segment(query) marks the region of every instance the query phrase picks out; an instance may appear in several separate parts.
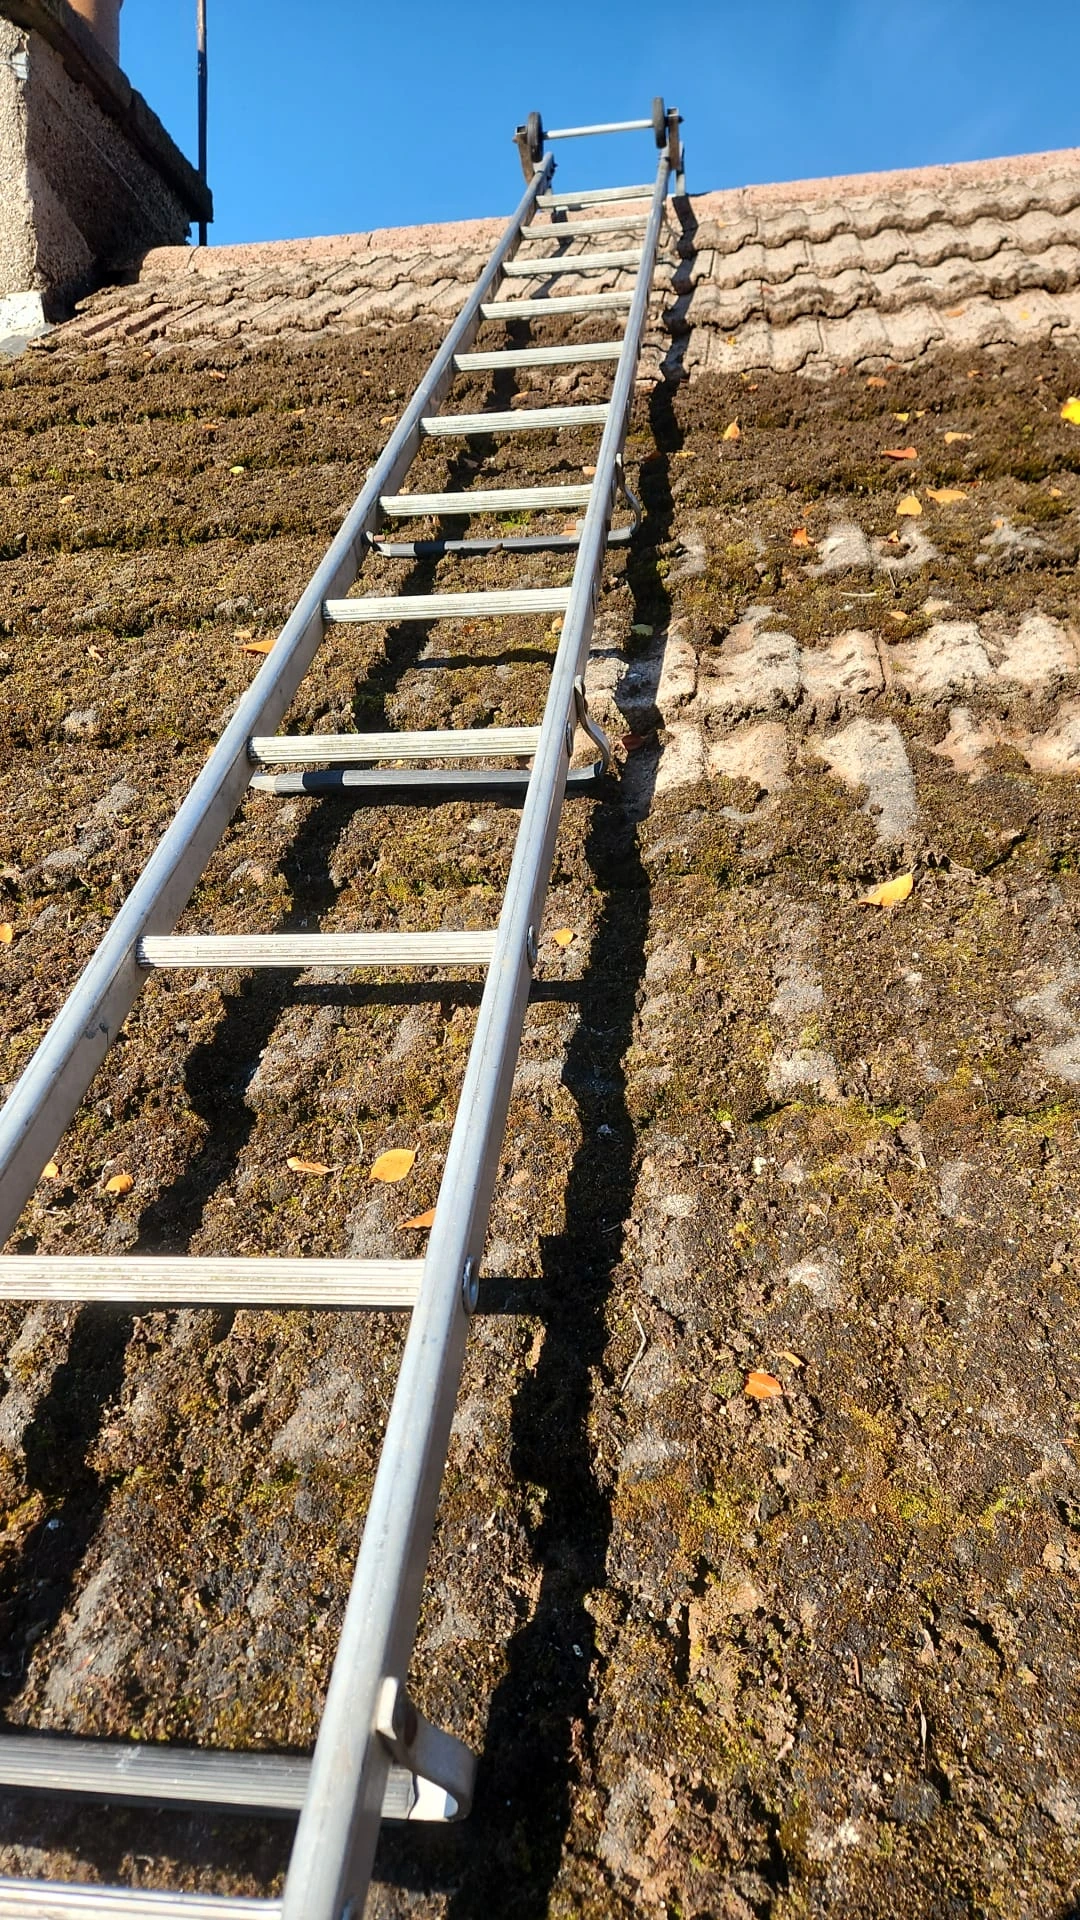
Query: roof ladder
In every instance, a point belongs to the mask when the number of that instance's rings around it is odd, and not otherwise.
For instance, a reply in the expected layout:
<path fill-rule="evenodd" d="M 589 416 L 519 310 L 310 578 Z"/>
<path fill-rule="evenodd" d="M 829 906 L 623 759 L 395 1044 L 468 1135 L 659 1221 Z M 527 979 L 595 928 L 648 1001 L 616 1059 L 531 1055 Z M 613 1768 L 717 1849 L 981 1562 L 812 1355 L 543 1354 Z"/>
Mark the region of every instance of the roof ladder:
<path fill-rule="evenodd" d="M 610 526 L 619 494 L 629 499 L 622 459 L 667 195 L 682 169 L 679 115 L 658 100 L 640 121 L 549 131 L 533 113 L 515 135 L 527 184 L 514 214 L 366 479 L 363 489 L 120 910 L 0 1111 L 0 1245 L 6 1240 L 150 973 L 162 969 L 209 969 L 479 969 L 483 992 L 425 1260 L 81 1255 L 0 1257 L 0 1299 L 384 1311 L 408 1314 L 408 1331 L 317 1742 L 312 1757 L 183 1750 L 23 1733 L 0 1734 L 0 1787 L 113 1800 L 288 1812 L 299 1818 L 283 1895 L 270 1901 L 0 1878 L 0 1916 L 138 1916 L 150 1920 L 359 1920 L 381 1819 L 456 1820 L 469 1811 L 476 1759 L 459 1740 L 426 1722 L 405 1692 L 454 1406 L 471 1317 L 561 809 L 568 790 L 597 783 L 610 763 L 610 746 L 585 709 L 583 682 L 607 545 L 633 531 Z M 286 931 L 233 935 L 173 930 L 248 788 L 277 792 L 345 792 L 369 804 L 503 792 L 521 808 L 514 851 L 497 925 L 459 932 Z M 325 637 L 341 624 L 447 621 L 454 622 L 539 620 L 552 656 L 544 711 L 532 726 L 296 736 L 276 732 Z M 405 481 L 427 437 L 573 434 L 584 428 L 599 437 L 586 484 L 409 493 Z M 572 547 L 570 586 L 368 597 L 353 591 L 367 553 L 521 552 Z M 461 413 L 441 411 L 457 374 L 594 362 L 613 368 L 604 404 Z M 555 195 L 550 140 L 640 130 L 654 133 L 658 165 L 649 185 Z M 623 318 L 617 339 L 472 350 L 482 324 L 604 313 Z M 581 511 L 573 534 L 446 539 L 445 522 Z M 571 272 L 616 272 L 633 285 L 566 297 L 514 297 L 515 281 Z M 633 251 L 543 256 L 540 244 L 635 228 Z M 439 537 L 392 547 L 378 537 L 384 520 L 433 521 Z M 597 749 L 591 767 L 570 770 L 579 733 Z M 606 218 L 573 225 L 564 210 L 607 207 Z"/>

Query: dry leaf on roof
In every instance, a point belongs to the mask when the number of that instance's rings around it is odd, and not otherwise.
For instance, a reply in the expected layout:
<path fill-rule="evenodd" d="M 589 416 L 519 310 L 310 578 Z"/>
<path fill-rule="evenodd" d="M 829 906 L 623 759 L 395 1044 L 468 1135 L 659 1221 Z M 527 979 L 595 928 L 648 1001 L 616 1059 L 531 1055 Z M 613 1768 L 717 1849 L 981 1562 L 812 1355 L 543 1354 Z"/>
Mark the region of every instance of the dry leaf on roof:
<path fill-rule="evenodd" d="M 920 516 L 923 510 L 920 502 L 916 495 L 910 494 L 903 497 L 898 504 L 896 511 L 899 516 L 908 516 L 915 517 Z"/>
<path fill-rule="evenodd" d="M 925 492 L 940 506 L 945 506 L 964 501 L 968 497 L 962 489 L 945 487 L 938 489 L 927 487 Z"/>
<path fill-rule="evenodd" d="M 810 548 L 811 542 L 805 527 L 797 527 L 791 535 L 791 543 L 794 548 L 805 549 Z"/>
<path fill-rule="evenodd" d="M 737 420 L 732 420 L 724 430 L 721 437 L 723 441 L 733 441 L 741 438 L 741 430 Z"/>
<path fill-rule="evenodd" d="M 918 457 L 917 451 L 914 447 L 882 449 L 882 457 L 900 461 L 915 461 Z"/>
<path fill-rule="evenodd" d="M 53 1180 L 57 1178 L 59 1174 L 59 1168 L 56 1160 L 50 1160 L 43 1169 L 40 1178 L 48 1180 Z"/>
<path fill-rule="evenodd" d="M 331 1167 L 323 1163 L 294 1156 L 289 1156 L 286 1163 L 289 1170 L 311 1175 L 326 1175 L 332 1171 Z"/>
<path fill-rule="evenodd" d="M 594 477 L 597 470 L 595 465 L 584 465 L 581 470 L 584 477 Z"/>
<path fill-rule="evenodd" d="M 651 733 L 641 734 L 630 732 L 620 737 L 619 744 L 628 754 L 639 750 L 651 741 L 655 735 Z"/>
<path fill-rule="evenodd" d="M 230 474 L 235 475 L 241 475 L 247 472 L 246 465 L 238 464 L 230 467 Z"/>
<path fill-rule="evenodd" d="M 435 1216 L 435 1208 L 431 1207 L 426 1211 L 399 1222 L 399 1230 L 425 1230 L 430 1229 L 434 1222 Z"/>
<path fill-rule="evenodd" d="M 907 424 L 911 417 L 910 412 L 894 412 L 892 417 L 901 424 Z"/>
<path fill-rule="evenodd" d="M 870 388 L 884 388 L 888 385 L 885 377 L 880 375 L 872 375 L 867 378 L 866 385 Z"/>
<path fill-rule="evenodd" d="M 380 1183 L 391 1184 L 398 1182 L 406 1177 L 413 1167 L 416 1157 L 416 1149 L 397 1148 L 385 1151 L 377 1157 L 370 1170 L 369 1179 Z"/>
<path fill-rule="evenodd" d="M 973 437 L 973 433 L 955 430 L 947 430 L 944 435 L 944 441 L 946 445 L 970 441 Z"/>
<path fill-rule="evenodd" d="M 247 642 L 241 647 L 241 651 L 246 653 L 264 655 L 271 651 L 275 643 L 271 637 Z"/>
<path fill-rule="evenodd" d="M 1050 487 L 1048 490 L 1049 497 L 1054 498 L 1063 498 L 1063 490 L 1056 487 Z"/>
<path fill-rule="evenodd" d="M 10 922 L 4 922 L 0 924 L 0 944 L 5 945 L 11 945 L 14 939 L 14 925 Z"/>
<path fill-rule="evenodd" d="M 217 381 L 223 381 L 227 379 L 227 374 L 223 371 L 212 369 L 207 369 L 207 377 Z"/>
<path fill-rule="evenodd" d="M 105 1191 L 110 1194 L 121 1195 L 131 1191 L 134 1185 L 133 1176 L 128 1172 L 122 1172 L 113 1176 L 106 1182 Z"/>
<path fill-rule="evenodd" d="M 1071 424 L 1080 425 L 1080 398 L 1069 396 L 1061 407 L 1060 417 Z"/>
<path fill-rule="evenodd" d="M 945 310 L 946 317 L 955 318 L 963 317 L 967 309 L 963 306 L 960 306 Z"/>
<path fill-rule="evenodd" d="M 894 609 L 889 612 L 888 617 L 892 620 L 899 623 L 907 623 L 909 616 L 906 611 L 898 609 Z"/>
<path fill-rule="evenodd" d="M 567 927 L 555 929 L 551 937 L 558 946 L 564 949 L 569 947 L 575 937 L 574 930 Z"/>
<path fill-rule="evenodd" d="M 784 1389 L 780 1381 L 772 1374 L 766 1371 L 755 1369 L 748 1374 L 744 1390 L 745 1394 L 755 1400 L 764 1401 L 782 1397 Z"/>
<path fill-rule="evenodd" d="M 890 907 L 900 904 L 911 895 L 913 888 L 913 873 L 909 872 L 899 875 L 871 889 L 860 898 L 859 904 L 863 904 Z"/>
<path fill-rule="evenodd" d="M 386 425 L 393 424 L 397 416 L 390 414 L 380 417 L 379 422 L 380 425 Z"/>

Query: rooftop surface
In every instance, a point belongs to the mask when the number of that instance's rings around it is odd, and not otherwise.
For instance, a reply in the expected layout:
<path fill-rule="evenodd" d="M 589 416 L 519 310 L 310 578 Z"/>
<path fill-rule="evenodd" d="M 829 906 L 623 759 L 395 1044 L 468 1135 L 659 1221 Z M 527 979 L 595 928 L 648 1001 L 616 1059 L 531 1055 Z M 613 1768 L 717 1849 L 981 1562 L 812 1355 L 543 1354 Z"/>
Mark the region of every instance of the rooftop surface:
<path fill-rule="evenodd" d="M 1075 154 L 698 197 L 679 213 L 626 453 L 647 512 L 632 547 L 611 553 L 589 677 L 593 707 L 622 742 L 612 792 L 566 808 L 485 1262 L 503 1290 L 471 1341 L 411 1683 L 424 1710 L 484 1750 L 476 1812 L 460 1832 L 385 1838 L 371 1911 L 385 1920 L 519 1915 L 864 1920 L 1066 1919 L 1080 1872 L 1078 1177 L 1080 1173 L 1080 633 L 1080 431 L 1060 410 L 1080 389 L 1074 296 L 1080 158 Z M 0 889 L 0 1081 L 14 1078 L 152 847 L 358 488 L 496 229 L 477 227 L 158 256 L 0 371 Z M 329 1670 L 402 1333 L 380 1318 L 193 1312 L 125 1318 L 48 1306 L 0 1309 L 8 1382 L 0 1406 L 2 1703 L 9 1721 L 119 1737 L 306 1748 Z M 339 985 L 240 977 L 152 979 L 11 1244 L 25 1250 L 415 1254 L 423 1236 L 401 1224 L 434 1202 L 477 1002 L 470 982 Z M 490 926 L 516 818 L 496 805 L 368 810 L 253 794 L 215 856 L 181 928 Z M 467 631 L 343 628 L 320 653 L 288 720 L 296 732 L 534 721 L 555 639 L 542 621 Z M 256 1893 L 280 1883 L 289 1831 L 2 1803 L 0 1870 Z M 579 478 L 597 444 L 584 432 L 427 444 L 423 482 L 433 488 Z M 364 591 L 504 584 L 505 559 L 368 566 Z M 601 396 L 603 371 L 587 365 L 548 385 L 459 383 L 452 407 Z M 405 1186 L 372 1185 L 374 1156 L 399 1144 L 419 1149 Z M 912 891 L 892 909 L 866 896 L 906 874 Z M 537 587 L 566 578 L 552 554 L 530 562 Z M 760 1401 L 745 1392 L 755 1370 L 782 1389 Z"/>

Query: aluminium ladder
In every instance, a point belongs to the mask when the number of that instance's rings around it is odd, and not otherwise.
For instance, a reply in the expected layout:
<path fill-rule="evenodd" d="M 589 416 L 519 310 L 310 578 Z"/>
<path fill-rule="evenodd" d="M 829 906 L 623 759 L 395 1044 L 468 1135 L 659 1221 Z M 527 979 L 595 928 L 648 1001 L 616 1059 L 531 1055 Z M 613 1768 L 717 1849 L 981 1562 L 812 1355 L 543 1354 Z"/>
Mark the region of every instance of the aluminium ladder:
<path fill-rule="evenodd" d="M 682 187 L 681 117 L 657 100 L 648 120 L 546 132 L 536 113 L 515 134 L 527 184 L 521 202 L 312 579 L 140 877 L 0 1113 L 0 1245 L 9 1234 L 151 969 L 185 967 L 483 967 L 487 975 L 425 1260 L 18 1256 L 0 1257 L 0 1300 L 409 1311 L 410 1325 L 313 1758 L 0 1734 L 0 1786 L 120 1801 L 299 1813 L 283 1898 L 267 1901 L 0 1878 L 0 1915 L 55 1920 L 111 1914 L 141 1920 L 359 1920 L 381 1819 L 457 1819 L 469 1809 L 476 1760 L 460 1741 L 426 1723 L 405 1692 L 436 1508 L 532 973 L 555 838 L 566 788 L 595 786 L 611 761 L 607 741 L 586 713 L 583 680 L 607 545 L 633 532 L 610 529 L 617 492 L 628 497 L 621 459 L 671 174 Z M 171 931 L 247 788 L 276 792 L 355 791 L 360 799 L 452 798 L 508 789 L 522 797 L 521 818 L 498 926 L 489 932 L 178 935 Z M 543 717 L 539 726 L 296 737 L 275 733 L 328 628 L 337 623 L 492 618 L 528 612 L 564 616 Z M 583 426 L 603 427 L 592 484 L 409 494 L 400 487 L 426 437 Z M 347 598 L 370 551 L 393 557 L 544 550 L 577 549 L 570 588 Z M 566 365 L 590 361 L 614 363 L 612 391 L 606 404 L 460 414 L 438 412 L 457 372 Z M 660 155 L 649 185 L 553 194 L 551 139 L 652 128 Z M 575 534 L 390 543 L 378 534 L 384 520 L 585 508 Z M 482 321 L 625 312 L 622 338 L 602 342 L 469 352 Z M 499 299 L 503 281 L 635 266 L 634 291 Z M 634 249 L 543 256 L 534 247 L 641 227 Z M 579 728 L 601 751 L 593 768 L 569 770 Z M 505 760 L 531 758 L 531 767 L 429 767 L 423 762 Z M 595 206 L 608 210 L 601 220 L 567 221 L 566 213 Z"/>

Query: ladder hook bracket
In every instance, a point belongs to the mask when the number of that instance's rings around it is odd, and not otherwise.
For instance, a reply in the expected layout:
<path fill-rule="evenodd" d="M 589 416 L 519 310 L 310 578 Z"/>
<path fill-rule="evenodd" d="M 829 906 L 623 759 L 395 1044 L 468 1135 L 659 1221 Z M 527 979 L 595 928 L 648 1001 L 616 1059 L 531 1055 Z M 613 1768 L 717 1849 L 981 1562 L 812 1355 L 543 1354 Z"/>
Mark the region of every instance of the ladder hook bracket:
<path fill-rule="evenodd" d="M 601 771 L 604 775 L 611 769 L 613 753 L 611 740 L 589 712 L 583 678 L 579 675 L 574 682 L 575 724 L 584 732 L 597 748 L 601 757 Z"/>
<path fill-rule="evenodd" d="M 477 1763 L 476 1757 L 466 1745 L 455 1736 L 435 1727 L 418 1711 L 401 1681 L 387 1677 L 380 1688 L 376 1721 L 376 1730 L 394 1762 L 442 1790 L 455 1804 L 454 1818 L 464 1818 L 471 1809 Z"/>
<path fill-rule="evenodd" d="M 631 536 L 638 530 L 643 514 L 642 502 L 629 486 L 626 477 L 623 457 L 620 453 L 615 460 L 615 472 L 617 488 L 631 508 L 633 519 L 629 532 Z"/>

